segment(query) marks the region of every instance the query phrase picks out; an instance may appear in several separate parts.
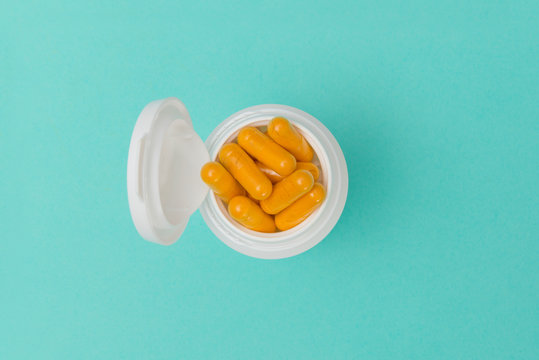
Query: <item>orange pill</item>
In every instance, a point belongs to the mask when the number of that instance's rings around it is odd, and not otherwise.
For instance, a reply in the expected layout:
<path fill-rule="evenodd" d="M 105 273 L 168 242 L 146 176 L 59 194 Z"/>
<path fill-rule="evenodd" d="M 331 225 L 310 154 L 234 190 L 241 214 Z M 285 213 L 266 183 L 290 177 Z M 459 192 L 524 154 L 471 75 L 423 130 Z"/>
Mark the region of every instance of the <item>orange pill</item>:
<path fill-rule="evenodd" d="M 294 155 L 297 161 L 308 162 L 312 160 L 314 153 L 313 149 L 307 141 L 294 127 L 288 120 L 282 117 L 275 117 L 269 122 L 267 132 L 270 138 Z"/>
<path fill-rule="evenodd" d="M 283 177 L 265 165 L 259 162 L 260 161 L 255 161 L 255 162 L 258 167 L 271 182 L 274 183 L 281 181 Z"/>
<path fill-rule="evenodd" d="M 262 163 L 277 173 L 282 176 L 287 176 L 295 170 L 296 166 L 296 160 L 293 155 L 286 150 L 256 128 L 252 127 L 245 127 L 238 133 L 238 144 L 248 153 Z"/>
<path fill-rule="evenodd" d="M 306 170 L 297 170 L 290 175 L 274 185 L 274 188 L 271 195 L 266 199 L 261 201 L 260 205 L 265 212 L 269 214 L 276 214 L 280 212 L 306 193 L 313 187 L 314 181 L 312 174 Z"/>
<path fill-rule="evenodd" d="M 230 143 L 223 146 L 219 153 L 219 159 L 222 164 L 253 198 L 260 200 L 269 197 L 272 191 L 272 183 L 258 168 L 254 162 L 244 150 L 239 145 L 232 143 Z"/>
<path fill-rule="evenodd" d="M 215 193 L 219 197 L 226 202 L 229 202 L 233 197 L 246 194 L 245 190 L 241 186 L 225 168 L 219 162 L 208 162 L 201 168 L 201 178 Z"/>
<path fill-rule="evenodd" d="M 313 176 L 314 180 L 317 181 L 319 177 L 320 173 L 320 171 L 318 167 L 312 163 L 310 162 L 297 162 L 297 169 L 301 169 L 309 171 Z"/>
<path fill-rule="evenodd" d="M 247 192 L 247 197 L 251 200 L 257 204 L 259 204 L 259 200 L 256 199 L 249 194 Z"/>
<path fill-rule="evenodd" d="M 275 232 L 276 229 L 273 217 L 263 212 L 261 208 L 256 203 L 244 196 L 238 196 L 231 199 L 231 200 L 228 206 L 228 210 L 231 217 L 244 226 L 252 230 L 267 233 Z"/>
<path fill-rule="evenodd" d="M 311 190 L 281 212 L 275 216 L 275 224 L 279 230 L 284 231 L 294 227 L 302 222 L 316 210 L 322 203 L 326 195 L 324 187 L 320 183 L 316 183 Z"/>

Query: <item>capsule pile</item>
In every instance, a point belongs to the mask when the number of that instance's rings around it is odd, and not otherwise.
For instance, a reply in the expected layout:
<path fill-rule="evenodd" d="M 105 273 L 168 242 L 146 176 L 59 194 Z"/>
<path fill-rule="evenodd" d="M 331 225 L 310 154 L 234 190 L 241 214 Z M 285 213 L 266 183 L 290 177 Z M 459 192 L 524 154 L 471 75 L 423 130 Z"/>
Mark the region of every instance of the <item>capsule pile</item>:
<path fill-rule="evenodd" d="M 233 219 L 248 229 L 268 233 L 288 230 L 300 224 L 322 204 L 326 193 L 323 185 L 317 182 L 320 176 L 320 170 L 313 162 L 314 152 L 311 146 L 286 118 L 276 117 L 269 122 L 266 134 L 255 127 L 246 127 L 240 130 L 236 143 L 224 144 L 219 153 L 219 161 L 209 162 L 201 168 L 201 178 L 221 200 L 228 204 L 228 212 Z"/>

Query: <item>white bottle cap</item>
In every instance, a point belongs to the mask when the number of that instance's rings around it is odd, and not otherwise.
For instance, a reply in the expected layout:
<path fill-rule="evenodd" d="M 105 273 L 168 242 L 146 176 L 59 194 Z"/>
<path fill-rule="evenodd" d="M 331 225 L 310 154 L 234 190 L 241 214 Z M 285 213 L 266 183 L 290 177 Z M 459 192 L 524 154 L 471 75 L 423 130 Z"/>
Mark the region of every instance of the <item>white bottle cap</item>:
<path fill-rule="evenodd" d="M 164 245 L 172 244 L 181 236 L 191 216 L 202 203 L 208 191 L 208 187 L 200 179 L 200 169 L 209 159 L 209 154 L 202 140 L 194 130 L 190 116 L 184 104 L 174 97 L 149 103 L 140 114 L 132 134 L 129 150 L 127 172 L 127 184 L 129 205 L 134 224 L 141 236 L 147 240 Z"/>

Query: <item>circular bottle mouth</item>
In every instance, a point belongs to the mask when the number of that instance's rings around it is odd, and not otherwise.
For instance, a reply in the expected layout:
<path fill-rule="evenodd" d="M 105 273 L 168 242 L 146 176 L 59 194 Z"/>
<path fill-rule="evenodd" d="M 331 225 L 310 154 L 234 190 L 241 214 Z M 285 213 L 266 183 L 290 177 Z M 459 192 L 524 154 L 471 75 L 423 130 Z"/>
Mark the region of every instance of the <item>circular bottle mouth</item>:
<path fill-rule="evenodd" d="M 223 201 L 210 191 L 200 209 L 203 217 L 208 225 L 221 241 L 236 250 L 247 255 L 263 258 L 280 258 L 292 256 L 307 250 L 322 240 L 331 230 L 336 223 L 343 209 L 347 194 L 348 180 L 346 165 L 341 149 L 333 136 L 325 126 L 312 116 L 298 109 L 281 105 L 260 105 L 245 109 L 231 116 L 218 126 L 205 142 L 210 155 L 210 159 L 217 159 L 219 151 L 223 145 L 236 139 L 239 132 L 244 126 L 265 127 L 273 117 L 282 116 L 288 119 L 305 138 L 313 148 L 315 155 L 313 162 L 320 167 L 320 176 L 318 180 L 326 189 L 326 198 L 319 208 L 300 224 L 288 230 L 272 233 L 263 233 L 247 229 L 231 218 Z"/>
<path fill-rule="evenodd" d="M 274 242 L 279 240 L 288 233 L 293 233 L 306 226 L 315 219 L 325 203 L 325 201 L 306 219 L 301 223 L 294 227 L 285 231 L 278 231 L 274 233 L 266 233 L 254 231 L 244 227 L 233 219 L 228 212 L 226 203 L 212 192 L 207 196 L 213 198 L 212 201 L 218 208 L 221 213 L 230 223 L 241 231 L 251 235 L 259 237 L 258 241 L 265 242 Z M 293 124 L 299 133 L 304 136 L 314 150 L 314 156 L 312 162 L 320 168 L 320 175 L 317 181 L 327 189 L 330 176 L 327 171 L 328 165 L 328 159 L 319 142 L 314 138 L 310 132 L 303 127 Z M 216 146 L 219 149 L 227 143 L 236 141 L 239 132 L 243 127 L 248 126 L 256 127 L 263 131 L 265 130 L 271 118 L 255 121 L 244 125 L 239 129 L 236 130 Z M 212 161 L 218 161 L 218 154 L 212 157 Z"/>

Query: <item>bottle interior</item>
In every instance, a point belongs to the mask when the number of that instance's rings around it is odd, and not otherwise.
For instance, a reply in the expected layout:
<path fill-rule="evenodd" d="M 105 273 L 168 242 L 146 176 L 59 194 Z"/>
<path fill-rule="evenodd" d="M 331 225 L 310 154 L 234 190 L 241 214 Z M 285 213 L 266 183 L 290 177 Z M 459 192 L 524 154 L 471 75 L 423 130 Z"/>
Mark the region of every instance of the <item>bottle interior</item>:
<path fill-rule="evenodd" d="M 232 219 L 228 212 L 226 203 L 219 198 L 211 190 L 208 196 L 212 196 L 220 211 L 230 224 L 244 232 L 265 239 L 278 239 L 285 234 L 295 233 L 308 226 L 317 216 L 324 206 L 325 202 L 304 221 L 295 227 L 285 231 L 279 231 L 272 233 L 267 233 L 257 232 L 246 228 Z M 324 185 L 327 194 L 329 194 L 329 178 L 327 170 L 327 161 L 325 161 L 325 153 L 317 140 L 313 137 L 311 133 L 297 124 L 293 124 L 298 132 L 307 140 L 313 149 L 314 155 L 312 162 L 319 168 L 320 174 L 318 182 Z M 222 141 L 218 146 L 219 150 L 225 144 L 233 142 L 237 142 L 237 137 L 241 128 L 223 137 Z M 252 126 L 258 128 L 261 132 L 266 132 L 268 123 L 272 119 L 267 119 L 253 122 L 243 126 Z M 217 153 L 211 161 L 218 161 L 218 155 Z"/>

